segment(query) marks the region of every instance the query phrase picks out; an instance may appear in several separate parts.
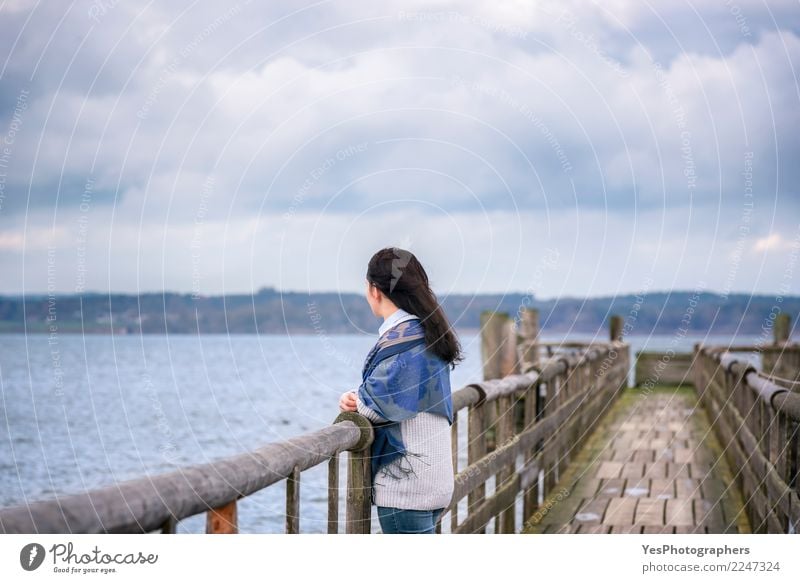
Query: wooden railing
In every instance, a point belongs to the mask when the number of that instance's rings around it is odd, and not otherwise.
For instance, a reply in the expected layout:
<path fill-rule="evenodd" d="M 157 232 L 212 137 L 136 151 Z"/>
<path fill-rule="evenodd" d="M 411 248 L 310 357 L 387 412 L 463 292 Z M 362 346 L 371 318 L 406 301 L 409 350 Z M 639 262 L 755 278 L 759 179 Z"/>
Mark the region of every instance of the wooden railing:
<path fill-rule="evenodd" d="M 299 489 L 302 471 L 324 463 L 328 463 L 328 532 L 337 533 L 339 518 L 339 455 L 345 451 L 349 451 L 346 517 L 347 532 L 369 532 L 369 488 L 368 472 L 369 450 L 373 436 L 370 422 L 358 414 L 342 413 L 332 426 L 278 443 L 269 444 L 257 450 L 206 464 L 188 467 L 173 472 L 128 481 L 87 492 L 0 510 L 0 533 L 145 533 L 150 532 L 175 533 L 178 521 L 202 513 L 206 514 L 206 533 L 232 534 L 238 532 L 237 500 L 280 482 L 286 482 L 286 533 L 299 532 Z"/>
<path fill-rule="evenodd" d="M 486 525 L 495 518 L 494 533 L 512 533 L 516 531 L 515 506 L 518 495 L 522 494 L 523 520 L 530 517 L 544 498 L 550 494 L 573 455 L 577 453 L 599 420 L 622 389 L 626 387 L 630 361 L 629 345 L 619 340 L 606 343 L 571 344 L 577 351 L 559 352 L 529 367 L 527 372 L 471 384 L 453 394 L 454 410 L 466 409 L 468 466 L 459 470 L 457 452 L 462 446 L 459 440 L 458 421 L 452 427 L 455 489 L 451 503 L 441 515 L 437 531 L 441 533 L 441 523 L 450 515 L 450 531 L 454 533 L 485 532 Z M 458 505 L 467 496 L 467 515 L 459 520 Z M 494 492 L 487 496 L 487 484 L 494 481 Z M 486 444 L 492 432 L 494 445 Z"/>
<path fill-rule="evenodd" d="M 694 383 L 736 475 L 736 483 L 742 490 L 749 519 L 755 533 L 798 533 L 800 529 L 800 483 L 798 470 L 800 442 L 800 394 L 777 384 L 758 372 L 752 364 L 733 353 L 758 352 L 762 349 L 756 346 L 718 347 L 696 344 L 694 350 Z"/>
<path fill-rule="evenodd" d="M 498 355 L 520 372 L 470 384 L 452 393 L 455 420 L 452 427 L 452 450 L 455 479 L 453 500 L 440 517 L 449 516 L 451 533 L 483 532 L 493 517 L 495 533 L 514 532 L 517 499 L 520 495 L 526 520 L 553 488 L 570 459 L 626 383 L 630 364 L 629 345 L 621 340 L 586 343 L 538 343 L 531 321 L 518 333 L 505 325 L 502 317 L 493 321 L 504 328 L 487 326 L 482 337 L 514 341 L 496 346 Z M 340 414 L 331 426 L 243 454 L 163 474 L 136 479 L 82 493 L 0 509 L 0 533 L 175 533 L 179 521 L 205 513 L 207 533 L 238 533 L 237 501 L 266 488 L 283 482 L 286 492 L 285 533 L 299 533 L 301 476 L 305 470 L 326 463 L 328 472 L 328 533 L 339 532 L 339 470 L 341 453 L 347 452 L 345 533 L 369 533 L 371 525 L 370 447 L 373 440 L 372 424 L 363 416 L 350 412 Z M 466 514 L 459 520 L 459 502 L 467 497 Z M 459 452 L 467 450 L 467 467 L 459 467 Z M 618 338 L 619 320 L 612 323 L 612 338 Z M 466 436 L 460 436 L 459 425 L 466 424 Z M 436 532 L 443 531 L 441 517 Z M 489 364 L 493 357 L 490 353 L 485 359 Z"/>

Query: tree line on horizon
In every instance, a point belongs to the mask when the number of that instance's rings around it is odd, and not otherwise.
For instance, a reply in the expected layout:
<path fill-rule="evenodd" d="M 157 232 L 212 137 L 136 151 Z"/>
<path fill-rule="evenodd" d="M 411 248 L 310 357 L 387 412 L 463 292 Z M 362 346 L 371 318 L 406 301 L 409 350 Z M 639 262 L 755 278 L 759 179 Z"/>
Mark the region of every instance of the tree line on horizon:
<path fill-rule="evenodd" d="M 11 333 L 155 333 L 185 334 L 204 333 L 268 334 L 307 333 L 330 334 L 376 332 L 380 322 L 371 312 L 362 294 L 329 292 L 287 292 L 264 287 L 256 293 L 198 297 L 182 293 L 106 294 L 0 296 L 0 332 Z M 480 329 L 480 312 L 487 310 L 506 312 L 514 318 L 522 307 L 538 309 L 541 330 L 545 333 L 574 333 L 607 335 L 609 316 L 623 316 L 628 334 L 687 334 L 764 335 L 771 340 L 771 325 L 778 313 L 788 312 L 794 324 L 800 312 L 800 296 L 785 296 L 704 293 L 677 291 L 590 298 L 569 297 L 540 300 L 528 294 L 451 294 L 438 299 L 455 329 Z"/>

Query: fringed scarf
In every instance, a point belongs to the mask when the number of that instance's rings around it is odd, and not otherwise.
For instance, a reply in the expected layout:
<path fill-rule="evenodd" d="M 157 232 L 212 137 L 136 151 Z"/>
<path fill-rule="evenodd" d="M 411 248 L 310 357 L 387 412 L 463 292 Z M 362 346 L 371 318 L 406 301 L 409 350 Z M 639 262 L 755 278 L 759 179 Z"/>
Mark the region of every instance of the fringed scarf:
<path fill-rule="evenodd" d="M 371 450 L 371 466 L 373 479 L 380 468 L 402 456 L 414 452 L 407 452 L 402 437 L 400 422 L 410 418 L 423 411 L 444 416 L 452 426 L 453 416 L 449 377 L 448 364 L 426 349 L 424 330 L 419 320 L 413 319 L 402 322 L 386 331 L 379 339 L 368 355 L 362 371 L 362 383 L 358 390 L 361 401 L 389 421 L 374 424 L 374 439 Z M 413 470 L 401 468 L 404 474 Z"/>

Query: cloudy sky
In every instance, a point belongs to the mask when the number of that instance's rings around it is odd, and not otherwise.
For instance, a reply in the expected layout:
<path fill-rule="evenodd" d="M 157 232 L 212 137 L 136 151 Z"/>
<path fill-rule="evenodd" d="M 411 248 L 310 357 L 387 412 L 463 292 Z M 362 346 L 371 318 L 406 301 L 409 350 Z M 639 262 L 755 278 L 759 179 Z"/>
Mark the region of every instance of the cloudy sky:
<path fill-rule="evenodd" d="M 475 1 L 467 2 L 137 2 L 110 0 L 38 3 L 18 0 L 0 4 L 0 294 L 94 291 L 248 292 L 267 285 L 289 290 L 361 291 L 366 264 L 373 251 L 392 244 L 414 251 L 427 268 L 436 292 L 532 292 L 539 297 L 611 295 L 649 289 L 798 294 L 800 273 L 800 9 L 796 1 L 584 2 Z"/>

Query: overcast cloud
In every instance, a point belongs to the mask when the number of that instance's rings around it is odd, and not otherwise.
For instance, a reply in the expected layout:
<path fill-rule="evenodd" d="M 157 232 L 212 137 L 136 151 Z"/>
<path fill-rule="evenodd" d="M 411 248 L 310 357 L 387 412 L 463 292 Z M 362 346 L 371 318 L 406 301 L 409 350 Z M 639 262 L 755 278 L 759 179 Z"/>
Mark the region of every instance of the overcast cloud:
<path fill-rule="evenodd" d="M 269 285 L 284 289 L 361 291 L 367 259 L 380 247 L 396 244 L 414 251 L 427 267 L 437 293 L 533 291 L 538 297 L 612 295 L 650 288 L 798 294 L 796 254 L 800 241 L 800 9 L 796 2 L 583 2 L 199 2 L 140 3 L 98 0 L 72 3 L 11 1 L 0 4 L 0 253 L 0 293 L 102 291 L 245 292 Z"/>

